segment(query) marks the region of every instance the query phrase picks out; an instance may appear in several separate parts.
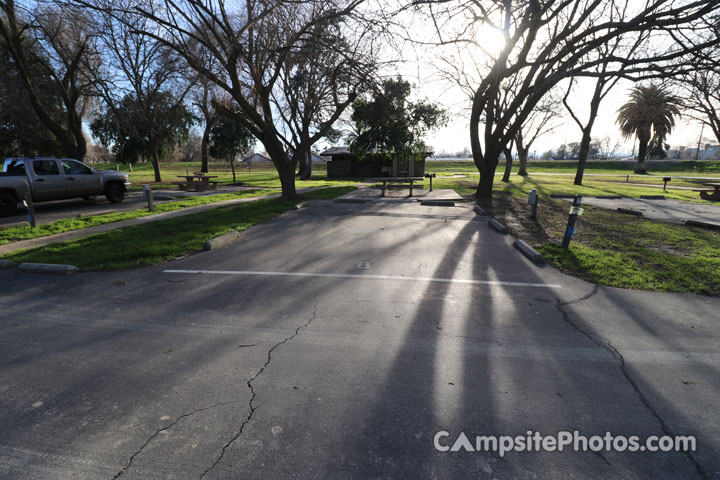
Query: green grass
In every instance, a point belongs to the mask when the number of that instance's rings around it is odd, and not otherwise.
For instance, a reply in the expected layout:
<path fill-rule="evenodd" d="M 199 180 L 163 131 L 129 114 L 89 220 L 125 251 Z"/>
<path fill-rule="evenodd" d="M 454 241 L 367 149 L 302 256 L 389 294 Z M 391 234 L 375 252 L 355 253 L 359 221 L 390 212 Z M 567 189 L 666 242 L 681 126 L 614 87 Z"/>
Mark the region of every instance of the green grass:
<path fill-rule="evenodd" d="M 143 184 L 150 184 L 155 188 L 177 189 L 173 182 L 180 180 L 178 176 L 199 171 L 201 166 L 197 163 L 183 162 L 163 162 L 160 167 L 162 181 L 158 183 L 154 182 L 154 173 L 151 163 L 133 164 L 133 171 L 129 172 L 129 166 L 121 165 L 120 170 L 128 173 L 133 191 L 141 190 Z M 252 165 L 252 171 L 248 172 L 244 165 L 236 168 L 236 182 L 246 186 L 252 186 L 262 188 L 281 188 L 279 177 L 273 165 L 269 163 L 257 163 Z M 306 188 L 353 185 L 358 183 L 359 179 L 328 179 L 326 175 L 326 168 L 324 164 L 314 164 L 313 169 L 313 176 L 311 180 L 296 180 L 296 188 Z M 228 162 L 210 162 L 209 167 L 210 175 L 217 176 L 218 186 L 228 185 L 233 183 L 231 168 Z M 95 164 L 95 168 L 115 170 L 116 166 L 112 164 Z"/>
<path fill-rule="evenodd" d="M 540 250 L 547 259 L 564 272 L 595 283 L 624 288 L 676 292 L 693 292 L 703 294 L 720 295 L 720 277 L 717 273 L 720 268 L 720 234 L 703 231 L 694 231 L 684 226 L 662 225 L 653 236 L 643 228 L 625 229 L 627 234 L 637 236 L 617 241 L 600 234 L 593 242 L 574 242 L 567 251 L 554 244 L 543 245 Z M 689 244 L 678 242 L 670 237 L 685 237 Z"/>
<path fill-rule="evenodd" d="M 323 188 L 302 194 L 301 196 L 306 199 L 311 200 L 321 200 L 332 199 L 346 194 L 357 189 L 354 185 L 352 186 L 344 186 Z"/>
<path fill-rule="evenodd" d="M 249 190 L 243 192 L 193 197 L 189 197 L 183 200 L 173 201 L 155 205 L 155 212 L 148 212 L 147 208 L 72 219 L 66 219 L 32 228 L 28 226 L 9 229 L 0 230 L 0 245 L 22 240 L 35 238 L 117 222 L 160 213 L 178 210 L 195 206 L 243 198 L 248 198 L 270 194 L 279 192 L 263 190 Z"/>
<path fill-rule="evenodd" d="M 238 176 L 238 181 L 247 186 L 273 188 L 280 188 L 281 184 L 277 173 L 272 172 L 266 173 L 251 173 Z M 314 175 L 311 180 L 296 180 L 295 185 L 296 189 L 306 188 L 346 186 L 356 185 L 362 179 L 328 179 L 326 176 Z"/>
<path fill-rule="evenodd" d="M 650 175 L 661 175 L 669 173 L 680 176 L 720 176 L 720 161 L 679 161 L 664 163 L 655 167 L 651 162 L 649 169 Z M 437 161 L 427 160 L 426 165 L 427 173 L 448 174 L 477 174 L 478 170 L 472 161 Z M 634 163 L 626 162 L 600 161 L 590 161 L 586 162 L 585 174 L 616 174 L 620 175 L 633 174 Z M 527 164 L 529 174 L 538 173 L 556 173 L 575 174 L 577 167 L 577 161 L 532 161 Z M 504 170 L 504 163 L 502 160 L 497 168 L 500 173 Z M 515 161 L 512 171 L 514 175 L 517 171 L 518 165 Z"/>
<path fill-rule="evenodd" d="M 180 257 L 201 249 L 205 241 L 233 230 L 243 230 L 274 217 L 292 207 L 296 202 L 282 202 L 275 199 L 265 199 L 228 207 L 222 207 L 200 213 L 128 227 L 71 241 L 55 243 L 47 246 L 13 252 L 2 257 L 17 262 L 57 263 L 72 264 L 83 270 L 107 270 L 152 265 Z M 306 193 L 302 196 L 309 200 L 327 199 L 334 198 L 354 190 L 354 185 L 321 189 Z"/>
<path fill-rule="evenodd" d="M 28 262 L 73 264 L 82 270 L 106 270 L 151 265 L 170 260 L 201 249 L 205 241 L 233 230 L 243 230 L 274 217 L 290 208 L 294 203 L 268 199 L 230 207 L 224 207 L 196 214 L 124 228 L 71 241 L 56 243 L 46 246 L 11 253 L 2 257 L 19 263 Z"/>
<path fill-rule="evenodd" d="M 669 189 L 665 192 L 655 187 L 646 187 L 594 178 L 585 178 L 583 187 L 574 185 L 572 177 L 536 176 L 520 177 L 515 175 L 509 183 L 503 183 L 496 177 L 494 188 L 495 193 L 508 192 L 518 196 L 526 197 L 531 189 L 536 189 L 541 198 L 546 198 L 553 194 L 579 194 L 584 196 L 615 195 L 632 198 L 636 198 L 642 195 L 664 195 L 669 199 L 701 203 L 709 203 L 699 198 L 699 194 L 690 190 Z M 473 195 L 477 189 L 478 177 L 460 178 L 453 178 L 439 177 L 433 180 L 433 187 L 438 189 L 443 188 L 453 189 L 461 195 L 466 196 Z"/>
<path fill-rule="evenodd" d="M 494 216 L 507 225 L 515 235 L 536 246 L 549 262 L 564 272 L 591 282 L 622 288 L 675 292 L 690 292 L 720 296 L 720 232 L 711 230 L 659 222 L 621 214 L 617 212 L 588 206 L 576 225 L 576 234 L 568 251 L 550 241 L 562 239 L 567 222 L 569 203 L 559 200 L 546 199 L 540 204 L 536 221 L 529 218 L 526 198 L 514 197 L 510 191 L 498 196 Z"/>

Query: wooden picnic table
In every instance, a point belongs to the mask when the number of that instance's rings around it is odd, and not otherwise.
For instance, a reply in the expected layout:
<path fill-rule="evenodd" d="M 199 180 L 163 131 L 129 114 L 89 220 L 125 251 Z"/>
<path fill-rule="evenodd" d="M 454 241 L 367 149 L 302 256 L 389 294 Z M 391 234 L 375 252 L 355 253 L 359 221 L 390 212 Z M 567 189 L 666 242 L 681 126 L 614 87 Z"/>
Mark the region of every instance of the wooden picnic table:
<path fill-rule="evenodd" d="M 177 178 L 184 178 L 186 182 L 175 182 L 181 190 L 188 191 L 194 191 L 198 192 L 202 191 L 213 190 L 217 189 L 217 181 L 210 181 L 214 178 L 218 178 L 218 176 L 198 174 L 192 175 L 178 175 Z"/>
<path fill-rule="evenodd" d="M 374 179 L 375 181 L 383 183 L 382 192 L 382 197 L 386 197 L 386 190 L 390 189 L 399 188 L 409 188 L 409 196 L 412 197 L 413 195 L 414 182 L 418 181 L 423 182 L 425 177 L 382 177 Z"/>
<path fill-rule="evenodd" d="M 710 187 L 712 188 L 697 189 L 692 190 L 694 191 L 700 192 L 700 198 L 711 201 L 720 201 L 720 183 L 712 182 L 710 183 L 703 183 L 702 185 L 706 187 Z"/>

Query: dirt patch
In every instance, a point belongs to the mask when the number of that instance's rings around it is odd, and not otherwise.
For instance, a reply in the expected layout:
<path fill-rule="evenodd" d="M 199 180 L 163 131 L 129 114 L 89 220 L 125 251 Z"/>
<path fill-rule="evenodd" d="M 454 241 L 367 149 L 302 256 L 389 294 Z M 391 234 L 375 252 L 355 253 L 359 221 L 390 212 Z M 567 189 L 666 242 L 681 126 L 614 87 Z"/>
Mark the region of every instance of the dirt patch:
<path fill-rule="evenodd" d="M 688 257 L 690 256 L 687 252 L 683 251 L 678 248 L 673 246 L 663 245 L 659 245 L 655 246 L 648 246 L 649 249 L 669 255 L 681 257 Z"/>

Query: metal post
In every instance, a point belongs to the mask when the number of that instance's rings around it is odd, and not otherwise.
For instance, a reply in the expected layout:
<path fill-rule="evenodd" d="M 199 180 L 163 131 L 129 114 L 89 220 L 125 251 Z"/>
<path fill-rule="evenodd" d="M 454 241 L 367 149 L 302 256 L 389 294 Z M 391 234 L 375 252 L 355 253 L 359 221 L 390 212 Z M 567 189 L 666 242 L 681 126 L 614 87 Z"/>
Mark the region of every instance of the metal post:
<path fill-rule="evenodd" d="M 435 173 L 429 174 L 431 173 L 427 173 L 426 175 L 425 173 L 425 177 L 430 179 L 430 187 L 429 191 L 432 192 L 433 190 L 433 178 L 437 176 L 436 175 Z"/>
<path fill-rule="evenodd" d="M 154 212 L 154 206 L 153 193 L 151 188 L 150 185 L 143 185 L 143 194 L 148 204 L 148 211 L 150 212 Z"/>
<path fill-rule="evenodd" d="M 671 182 L 671 177 L 665 177 L 663 178 L 664 184 L 663 191 L 666 191 L 667 184 L 670 180 Z"/>
<path fill-rule="evenodd" d="M 530 216 L 532 219 L 536 218 L 536 214 L 538 202 L 538 197 L 536 189 L 532 189 L 529 195 L 528 202 L 531 207 L 531 211 Z"/>
<path fill-rule="evenodd" d="M 571 207 L 566 230 L 565 235 L 563 239 L 562 246 L 565 249 L 567 249 L 574 235 L 577 216 L 581 214 L 582 210 L 580 207 L 582 199 L 582 196 L 576 195 L 573 200 L 572 208 Z"/>
<path fill-rule="evenodd" d="M 626 177 L 626 183 L 629 183 L 629 173 Z"/>
<path fill-rule="evenodd" d="M 28 222 L 32 228 L 36 228 L 36 222 L 35 218 L 34 207 L 31 194 L 27 192 L 24 197 L 24 204 L 27 209 L 28 217 Z"/>

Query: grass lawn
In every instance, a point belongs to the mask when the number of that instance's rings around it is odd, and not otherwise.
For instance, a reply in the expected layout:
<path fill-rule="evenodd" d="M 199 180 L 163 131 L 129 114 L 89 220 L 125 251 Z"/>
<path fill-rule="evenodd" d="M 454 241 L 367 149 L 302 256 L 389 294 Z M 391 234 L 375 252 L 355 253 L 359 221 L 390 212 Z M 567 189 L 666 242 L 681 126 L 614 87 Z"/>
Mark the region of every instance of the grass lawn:
<path fill-rule="evenodd" d="M 248 198 L 276 193 L 278 192 L 263 190 L 250 190 L 242 192 L 194 197 L 189 197 L 183 200 L 173 201 L 155 205 L 155 212 L 150 212 L 145 208 L 128 211 L 105 214 L 72 219 L 66 219 L 32 228 L 28 226 L 9 229 L 0 230 L 0 245 L 22 240 L 35 238 L 121 221 L 166 212 L 178 210 L 195 206 L 243 198 Z"/>
<path fill-rule="evenodd" d="M 544 199 L 538 208 L 537 221 L 530 219 L 528 215 L 529 210 L 525 198 L 516 196 L 511 191 L 498 194 L 493 203 L 493 215 L 508 226 L 513 234 L 538 248 L 549 262 L 564 272 L 591 282 L 623 288 L 677 292 L 691 292 L 720 296 L 720 232 L 681 225 L 669 224 L 620 214 L 614 211 L 587 206 L 576 224 L 576 235 L 567 251 L 550 241 L 561 240 L 565 231 L 570 203 L 560 200 Z"/>
<path fill-rule="evenodd" d="M 531 176 L 525 177 L 513 176 L 510 183 L 503 183 L 497 176 L 494 185 L 494 192 L 507 192 L 526 197 L 531 189 L 536 189 L 542 200 L 550 197 L 551 194 L 579 194 L 585 196 L 610 195 L 617 195 L 636 198 L 642 195 L 665 195 L 666 198 L 700 203 L 708 203 L 700 198 L 698 193 L 691 190 L 681 190 L 669 189 L 665 192 L 656 187 L 646 187 L 598 178 L 585 178 L 583 186 L 574 186 L 572 177 L 538 176 Z M 437 177 L 433 182 L 433 188 L 448 188 L 453 189 L 461 195 L 465 196 L 474 195 L 479 177 L 458 178 Z"/>
<path fill-rule="evenodd" d="M 659 176 L 669 174 L 673 176 L 720 176 L 720 161 L 678 161 L 676 162 L 665 162 L 661 165 L 655 166 L 650 162 L 649 174 Z M 427 173 L 435 173 L 439 175 L 477 173 L 477 169 L 472 161 L 437 161 L 427 160 L 426 165 Z M 616 174 L 620 175 L 633 174 L 634 163 L 606 161 L 588 161 L 585 170 L 585 174 Z M 532 161 L 527 164 L 529 173 L 555 173 L 576 174 L 577 161 Z M 504 171 L 505 161 L 501 161 L 497 170 L 500 174 Z M 514 162 L 512 173 L 517 173 L 517 162 Z"/>
<path fill-rule="evenodd" d="M 155 183 L 153 169 L 150 163 L 133 164 L 133 171 L 129 172 L 129 166 L 120 164 L 120 170 L 128 173 L 132 185 L 131 190 L 136 191 L 141 190 L 143 184 L 150 184 L 155 188 L 177 189 L 173 182 L 180 180 L 178 176 L 199 171 L 200 167 L 198 163 L 180 162 L 163 162 L 160 169 L 163 182 Z M 265 188 L 281 188 L 280 180 L 274 167 L 269 162 L 253 164 L 252 171 L 248 172 L 244 165 L 236 168 L 236 184 Z M 326 168 L 324 164 L 314 164 L 313 169 L 313 176 L 311 180 L 296 180 L 296 188 L 306 188 L 353 185 L 358 183 L 359 179 L 328 179 L 326 175 Z M 219 186 L 233 184 L 231 168 L 228 162 L 210 162 L 209 167 L 210 175 L 215 175 Z M 116 170 L 116 166 L 112 164 L 95 164 L 95 168 Z"/>
<path fill-rule="evenodd" d="M 128 227 L 71 241 L 55 243 L 47 246 L 13 252 L 2 257 L 19 263 L 26 262 L 72 264 L 83 270 L 107 270 L 152 265 L 180 257 L 201 249 L 205 241 L 233 230 L 243 230 L 274 217 L 292 207 L 296 202 L 282 202 L 275 199 L 266 199 L 165 220 L 160 220 L 146 224 Z M 329 199 L 346 193 L 355 188 L 345 186 L 308 192 L 302 196 L 307 199 Z"/>

